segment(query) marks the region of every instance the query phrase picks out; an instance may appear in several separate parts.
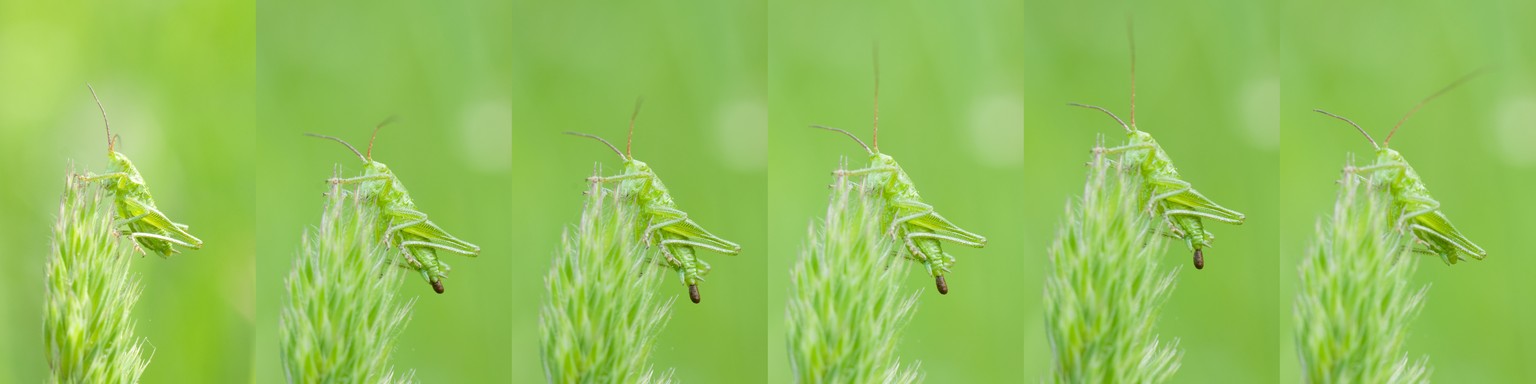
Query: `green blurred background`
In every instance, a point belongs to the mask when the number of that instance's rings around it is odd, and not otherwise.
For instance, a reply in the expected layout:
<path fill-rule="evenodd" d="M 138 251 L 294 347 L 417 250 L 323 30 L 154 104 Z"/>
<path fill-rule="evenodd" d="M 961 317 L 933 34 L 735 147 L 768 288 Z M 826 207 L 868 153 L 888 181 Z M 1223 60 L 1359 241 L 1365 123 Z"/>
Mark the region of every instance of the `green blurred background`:
<path fill-rule="evenodd" d="M 1177 285 L 1156 327 L 1164 340 L 1177 340 L 1184 353 L 1176 382 L 1274 382 L 1281 345 L 1290 343 L 1276 335 L 1289 316 L 1288 303 L 1278 303 L 1277 280 L 1276 268 L 1294 272 L 1294 266 L 1275 260 L 1280 191 L 1277 182 L 1280 137 L 1277 108 L 1280 86 L 1276 65 L 1279 36 L 1274 4 L 1205 0 L 1174 2 L 1135 8 L 1068 2 L 1033 2 L 1025 14 L 1026 119 L 1025 157 L 1028 186 L 1021 195 L 1027 203 L 1026 244 L 1032 256 L 1025 268 L 1029 288 L 1038 289 L 1048 268 L 1044 253 L 1056 234 L 1067 199 L 1080 197 L 1095 136 L 1103 135 L 1108 145 L 1124 144 L 1126 134 L 1112 119 L 1097 111 L 1067 106 L 1067 102 L 1101 105 L 1129 120 L 1129 57 L 1125 25 L 1127 14 L 1134 14 L 1137 49 L 1138 127 L 1152 134 L 1173 159 L 1184 179 L 1218 203 L 1247 214 L 1247 222 L 1240 226 L 1208 222 L 1209 230 L 1219 238 L 1206 253 L 1206 269 L 1192 269 L 1190 250 L 1178 243 L 1168 247 L 1165 267 L 1179 270 Z M 1026 375 L 1032 379 L 1046 376 L 1052 363 L 1035 295 L 1026 295 L 1033 309 L 1024 322 L 1026 329 Z"/>
<path fill-rule="evenodd" d="M 772 2 L 769 7 L 769 134 L 770 148 L 768 253 L 767 330 L 768 382 L 791 381 L 785 338 L 785 306 L 790 268 L 806 244 L 809 224 L 824 217 L 833 171 L 844 156 L 854 168 L 869 164 L 865 152 L 844 135 L 810 128 L 809 123 L 845 128 L 870 142 L 874 84 L 872 44 L 879 43 L 882 152 L 894 156 L 913 179 L 924 199 L 956 224 L 989 238 L 987 248 L 977 250 L 949 243 L 945 248 L 959 260 L 948 277 L 951 293 L 940 296 L 923 268 L 912 268 L 906 287 L 920 295 L 918 311 L 903 335 L 901 355 L 905 363 L 920 362 L 929 382 L 1023 382 L 1026 336 L 1040 326 L 1038 273 L 1038 252 L 1028 252 L 1022 230 L 1026 200 L 1019 195 L 1034 184 L 1023 178 L 1023 70 L 1021 2 L 829 2 L 798 0 Z"/>
<path fill-rule="evenodd" d="M 544 381 L 539 349 L 538 311 L 545 298 L 543 279 L 560 244 L 561 234 L 578 220 L 587 178 L 599 163 L 608 175 L 619 171 L 620 159 L 599 142 L 559 133 L 577 131 L 599 135 L 623 148 L 628 121 L 637 96 L 646 98 L 634 132 L 633 156 L 648 163 L 667 186 L 682 210 L 713 233 L 741 244 L 744 252 L 734 257 L 704 251 L 699 254 L 715 268 L 701 287 L 704 300 L 698 306 L 687 301 L 686 289 L 669 274 L 660 293 L 676 299 L 671 320 L 659 338 L 653 360 L 658 369 L 675 369 L 676 377 L 685 382 L 752 382 L 767 375 L 764 352 L 768 347 L 763 337 L 764 322 L 778 319 L 764 305 L 766 260 L 775 257 L 764 238 L 768 108 L 763 98 L 765 61 L 763 3 L 752 1 L 670 1 L 641 3 L 573 1 L 554 3 L 518 2 L 514 7 L 512 42 L 514 175 L 518 186 L 501 194 L 513 203 L 516 220 L 507 229 L 522 249 L 510 270 L 515 315 L 511 318 L 514 380 L 523 383 Z"/>
<path fill-rule="evenodd" d="M 261 382 L 282 381 L 276 336 L 286 277 L 304 230 L 318 224 L 325 184 L 334 164 L 341 164 L 344 174 L 358 174 L 361 162 L 340 144 L 301 136 L 301 132 L 318 132 L 342 137 L 364 150 L 373 125 L 394 114 L 401 119 L 379 131 L 373 158 L 388 165 L 410 190 L 417 207 L 448 231 L 484 249 L 478 259 L 446 254 L 439 256 L 454 267 L 443 295 L 434 294 L 426 283 L 411 275 L 399 288 L 404 297 L 416 299 L 413 315 L 393 357 L 398 370 L 413 370 L 422 382 L 505 382 L 510 380 L 512 279 L 507 275 L 516 259 L 528 257 L 526 244 L 514 244 L 508 231 L 514 221 L 511 190 L 524 186 L 511 180 L 509 53 L 507 46 L 509 6 L 503 2 L 476 1 L 318 2 L 283 0 L 257 4 L 256 70 L 259 135 L 245 187 L 261 189 L 255 200 L 262 213 L 244 228 L 256 230 L 257 276 L 256 379 Z"/>
<path fill-rule="evenodd" d="M 1528 1 L 1337 2 L 1308 0 L 1287 3 L 1282 14 L 1284 29 L 1280 66 L 1284 88 L 1279 117 L 1284 127 L 1281 179 L 1284 190 L 1280 254 L 1281 364 L 1282 381 L 1297 381 L 1298 369 L 1289 310 L 1295 296 L 1297 265 L 1314 239 L 1315 222 L 1332 208 L 1338 176 L 1348 154 L 1355 154 L 1358 162 L 1372 161 L 1373 148 L 1348 124 L 1310 111 L 1318 107 L 1353 119 L 1380 141 L 1415 103 L 1463 75 L 1486 66 L 1490 71 L 1430 103 L 1404 124 L 1390 145 L 1409 160 L 1457 228 L 1489 252 L 1487 260 L 1448 266 L 1432 255 L 1422 258 L 1414 282 L 1431 285 L 1422 315 L 1411 325 L 1408 349 L 1410 359 L 1428 355 L 1435 382 L 1535 382 L 1536 332 L 1529 325 L 1536 321 L 1536 282 L 1529 277 L 1536 263 L 1519 239 L 1536 230 L 1536 202 L 1524 198 L 1536 183 L 1531 176 L 1536 164 L 1536 32 L 1536 4 Z"/>
<path fill-rule="evenodd" d="M 165 259 L 154 256 L 135 258 L 133 269 L 140 277 L 144 293 L 134 311 L 138 335 L 146 338 L 153 356 L 143 378 L 145 382 L 232 382 L 249 380 L 252 370 L 252 330 L 257 323 L 254 286 L 257 239 L 251 231 L 259 211 L 280 208 L 256 205 L 260 176 L 286 170 L 260 168 L 254 141 L 259 133 L 252 107 L 254 18 L 250 1 L 168 3 L 160 1 L 0 1 L 0 165 L 0 245 L 6 260 L 0 279 L 0 382 L 34 383 L 46 381 L 48 373 L 42 335 L 44 271 L 65 175 L 72 160 L 82 171 L 106 172 L 106 144 L 101 119 L 85 83 L 94 84 L 122 142 L 118 149 L 133 160 L 149 184 L 160 208 L 175 220 L 186 223 L 207 246 Z"/>

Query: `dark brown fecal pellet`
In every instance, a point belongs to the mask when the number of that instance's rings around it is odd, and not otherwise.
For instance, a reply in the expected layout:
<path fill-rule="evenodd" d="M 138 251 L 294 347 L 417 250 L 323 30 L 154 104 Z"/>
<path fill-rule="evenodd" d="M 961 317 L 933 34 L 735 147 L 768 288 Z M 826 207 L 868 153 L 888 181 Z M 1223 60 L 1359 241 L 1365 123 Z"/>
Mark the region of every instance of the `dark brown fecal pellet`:
<path fill-rule="evenodd" d="M 941 294 L 947 295 L 949 289 L 948 288 L 946 280 L 942 275 L 935 277 L 936 286 L 938 290 Z"/>
<path fill-rule="evenodd" d="M 693 303 L 697 304 L 701 302 L 701 297 L 700 293 L 696 284 L 689 284 L 689 292 L 690 298 Z"/>
<path fill-rule="evenodd" d="M 1204 264 L 1204 260 L 1202 250 L 1198 249 L 1194 250 L 1193 260 L 1194 266 L 1198 269 L 1203 269 Z"/>
<path fill-rule="evenodd" d="M 435 292 L 439 294 L 443 294 L 445 290 L 444 286 L 440 280 L 432 280 L 431 284 Z"/>

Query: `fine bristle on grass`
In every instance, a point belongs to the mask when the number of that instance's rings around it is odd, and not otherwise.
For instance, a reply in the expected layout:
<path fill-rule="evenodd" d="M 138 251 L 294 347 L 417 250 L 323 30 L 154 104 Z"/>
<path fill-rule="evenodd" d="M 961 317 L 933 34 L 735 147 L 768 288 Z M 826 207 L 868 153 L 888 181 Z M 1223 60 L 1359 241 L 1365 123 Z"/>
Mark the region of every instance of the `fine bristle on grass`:
<path fill-rule="evenodd" d="M 319 228 L 306 232 L 302 247 L 285 282 L 287 289 L 279 327 L 282 362 L 288 381 L 296 383 L 372 383 L 413 381 L 411 373 L 397 374 L 391 361 L 398 337 L 407 324 L 414 301 L 401 301 L 395 292 L 402 280 L 404 269 L 395 265 L 385 247 L 381 246 L 376 229 L 376 205 L 359 198 L 359 194 L 334 186 L 327 195 L 324 211 Z"/>
<path fill-rule="evenodd" d="M 1046 331 L 1054 357 L 1050 380 L 1057 383 L 1154 383 L 1167 381 L 1179 367 L 1180 354 L 1175 343 L 1161 342 L 1154 328 L 1161 308 L 1172 293 L 1176 271 L 1161 272 L 1158 261 L 1164 255 L 1165 239 L 1154 230 L 1156 221 L 1142 208 L 1143 190 L 1139 172 L 1119 167 L 1097 154 L 1090 166 L 1082 197 L 1069 203 L 1061 229 L 1049 252 L 1051 267 L 1045 285 Z"/>
<path fill-rule="evenodd" d="M 899 256 L 892 241 L 884 234 L 880 224 L 885 204 L 879 193 L 860 193 L 859 187 L 840 177 L 833 186 L 825 221 L 810 227 L 807 244 L 790 271 L 791 283 L 786 315 L 789 356 L 794 373 L 799 383 L 915 383 L 923 379 L 916 363 L 904 366 L 898 353 L 898 347 L 903 329 L 916 314 L 917 292 L 902 290 L 901 285 L 911 263 Z"/>
<path fill-rule="evenodd" d="M 138 258 L 126 241 L 115 233 L 115 216 L 105 191 L 97 185 L 78 181 L 73 171 L 67 177 L 53 234 L 52 250 L 46 269 L 44 336 L 51 373 L 50 383 L 137 383 L 150 360 L 145 354 L 144 339 L 134 336 L 135 324 L 130 312 L 143 291 L 139 282 L 129 270 L 130 262 Z"/>
<path fill-rule="evenodd" d="M 563 234 L 563 245 L 545 279 L 546 299 L 540 313 L 541 355 L 546 378 L 551 383 L 664 383 L 673 381 L 671 371 L 655 372 L 650 360 L 658 335 L 669 320 L 673 299 L 663 299 L 656 293 L 669 270 L 657 267 L 660 255 L 657 250 L 644 248 L 638 238 L 637 205 L 594 184 L 588 191 L 579 225 Z"/>
<path fill-rule="evenodd" d="M 1410 361 L 1405 348 L 1409 325 L 1422 309 L 1427 288 L 1410 282 L 1418 263 L 1409 237 L 1396 229 L 1390 215 L 1393 209 L 1390 196 L 1383 186 L 1374 186 L 1358 177 L 1346 174 L 1342 179 L 1332 216 L 1318 222 L 1316 241 L 1299 267 L 1300 285 L 1294 308 L 1297 347 L 1304 381 L 1311 383 L 1428 383 L 1427 358 Z"/>

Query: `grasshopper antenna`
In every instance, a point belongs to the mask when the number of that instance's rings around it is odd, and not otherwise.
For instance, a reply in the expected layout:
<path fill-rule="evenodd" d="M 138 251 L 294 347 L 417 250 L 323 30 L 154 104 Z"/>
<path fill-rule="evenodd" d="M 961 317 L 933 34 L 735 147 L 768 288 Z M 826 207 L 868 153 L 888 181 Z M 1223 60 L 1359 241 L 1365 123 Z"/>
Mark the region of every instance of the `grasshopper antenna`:
<path fill-rule="evenodd" d="M 106 114 L 104 108 L 92 86 L 88 82 L 86 84 L 92 95 L 93 99 L 97 105 L 102 116 L 108 141 L 108 148 L 109 152 L 114 151 L 114 145 L 116 141 L 113 136 L 110 130 L 110 124 Z"/>
<path fill-rule="evenodd" d="M 1349 119 L 1320 109 L 1314 109 L 1314 111 L 1346 122 L 1353 126 L 1372 143 L 1373 147 L 1379 150 L 1382 148 L 1382 145 L 1378 145 L 1370 135 L 1360 126 Z"/>
<path fill-rule="evenodd" d="M 371 161 L 354 147 L 345 141 L 339 138 L 331 136 L 312 133 L 304 133 L 308 136 L 335 141 L 345 146 L 366 163 Z"/>
<path fill-rule="evenodd" d="M 841 133 L 846 135 L 854 140 L 870 154 L 878 153 L 874 150 L 855 135 L 845 130 L 837 128 L 819 125 L 812 125 L 809 127 L 832 131 Z"/>
<path fill-rule="evenodd" d="M 383 121 L 376 125 L 370 138 L 370 141 L 367 149 L 365 162 L 371 162 L 371 151 L 374 145 L 375 140 L 378 132 L 382 127 L 391 123 L 397 120 L 397 116 L 390 116 Z"/>
<path fill-rule="evenodd" d="M 1130 56 L 1130 124 L 1127 129 L 1133 130 L 1136 125 L 1135 113 L 1136 83 L 1136 62 L 1133 18 L 1128 14 L 1126 20 L 1126 25 Z"/>
<path fill-rule="evenodd" d="M 565 134 L 589 138 L 596 140 L 606 145 L 625 160 L 631 159 L 615 146 L 606 140 L 598 136 L 590 134 L 568 131 L 563 134 Z"/>
<path fill-rule="evenodd" d="M 874 103 L 873 112 L 873 134 L 872 138 L 873 142 L 873 153 L 879 153 L 878 141 L 879 103 L 880 71 L 879 62 L 879 44 L 875 43 L 872 49 L 874 80 L 874 94 L 873 99 Z"/>
<path fill-rule="evenodd" d="M 1405 121 L 1428 102 L 1457 87 L 1471 79 L 1485 72 L 1486 68 L 1482 68 L 1463 76 L 1447 86 L 1422 100 L 1416 105 L 1397 123 L 1381 145 L 1383 147 L 1387 147 L 1391 139 Z"/>
<path fill-rule="evenodd" d="M 628 133 L 626 140 L 626 147 L 623 156 L 627 159 L 632 158 L 632 142 L 634 129 L 637 118 L 644 100 L 642 96 L 641 98 L 637 98 L 633 112 L 630 121 Z"/>
<path fill-rule="evenodd" d="M 1073 106 L 1094 109 L 1098 110 L 1108 115 L 1114 119 L 1129 133 L 1133 133 L 1135 130 L 1128 125 L 1116 115 L 1110 111 L 1102 107 L 1076 103 L 1068 103 L 1068 105 Z"/>

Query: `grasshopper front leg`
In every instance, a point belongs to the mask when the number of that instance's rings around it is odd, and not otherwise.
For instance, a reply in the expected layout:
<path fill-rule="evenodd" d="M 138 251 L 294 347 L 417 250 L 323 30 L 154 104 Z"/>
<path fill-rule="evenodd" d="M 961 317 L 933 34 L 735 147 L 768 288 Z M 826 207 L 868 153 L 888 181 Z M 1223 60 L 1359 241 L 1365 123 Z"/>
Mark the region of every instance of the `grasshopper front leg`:
<path fill-rule="evenodd" d="M 1098 146 L 1094 147 L 1091 151 L 1093 154 L 1102 155 L 1111 155 L 1136 150 L 1155 150 L 1156 146 L 1149 143 L 1140 143 L 1138 144 L 1131 144 L 1109 148 Z"/>

